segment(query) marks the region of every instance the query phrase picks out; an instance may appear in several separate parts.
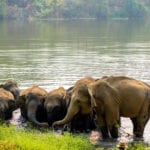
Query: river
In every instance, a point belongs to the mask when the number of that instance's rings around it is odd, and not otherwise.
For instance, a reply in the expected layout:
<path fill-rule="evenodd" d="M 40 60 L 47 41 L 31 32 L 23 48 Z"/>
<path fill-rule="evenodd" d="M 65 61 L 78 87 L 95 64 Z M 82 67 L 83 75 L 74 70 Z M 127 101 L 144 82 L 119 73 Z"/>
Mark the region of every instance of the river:
<path fill-rule="evenodd" d="M 135 21 L 123 20 L 98 21 L 94 20 L 88 20 L 56 21 L 39 20 L 21 21 L 14 21 L 0 21 L 0 28 L 0 81 L 1 83 L 9 79 L 13 79 L 17 81 L 21 89 L 24 89 L 33 85 L 36 84 L 44 88 L 48 91 L 63 86 L 67 88 L 73 85 L 76 80 L 86 76 L 91 76 L 97 78 L 107 75 L 123 75 L 142 80 L 150 84 L 150 29 L 149 31 L 150 24 L 150 20 Z M 132 134 L 132 125 L 130 120 L 122 117 L 122 128 L 123 132 Z M 145 128 L 144 137 L 144 141 L 150 143 L 150 121 Z"/>

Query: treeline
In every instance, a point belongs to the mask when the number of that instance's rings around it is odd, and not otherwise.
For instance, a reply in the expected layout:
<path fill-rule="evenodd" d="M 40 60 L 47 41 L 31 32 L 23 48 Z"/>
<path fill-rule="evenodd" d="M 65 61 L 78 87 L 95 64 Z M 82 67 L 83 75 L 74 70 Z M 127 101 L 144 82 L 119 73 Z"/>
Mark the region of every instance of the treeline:
<path fill-rule="evenodd" d="M 84 18 L 94 18 L 98 19 L 117 18 L 129 18 L 127 19 L 139 18 L 150 17 L 150 0 L 0 0 L 0 18 L 9 18 L 13 19 L 20 18 L 53 18 L 58 19 L 65 18 L 63 19 Z"/>

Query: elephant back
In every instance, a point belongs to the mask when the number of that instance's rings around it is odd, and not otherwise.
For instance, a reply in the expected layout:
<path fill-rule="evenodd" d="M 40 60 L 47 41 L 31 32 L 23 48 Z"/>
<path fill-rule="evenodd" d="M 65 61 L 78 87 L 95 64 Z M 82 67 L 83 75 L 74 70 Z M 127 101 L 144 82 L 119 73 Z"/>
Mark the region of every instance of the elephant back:
<path fill-rule="evenodd" d="M 21 92 L 21 96 L 24 95 L 28 95 L 30 93 L 37 93 L 41 95 L 46 96 L 47 95 L 47 91 L 44 89 L 36 85 L 37 86 L 33 86 L 24 90 Z"/>
<path fill-rule="evenodd" d="M 15 101 L 16 100 L 18 99 L 20 94 L 20 90 L 18 86 L 18 83 L 17 82 L 13 80 L 10 80 L 5 83 L 0 85 L 0 88 L 2 88 L 12 93 L 14 97 Z"/>
<path fill-rule="evenodd" d="M 0 99 L 3 98 L 6 100 L 14 100 L 14 97 L 12 93 L 2 88 L 0 88 Z"/>

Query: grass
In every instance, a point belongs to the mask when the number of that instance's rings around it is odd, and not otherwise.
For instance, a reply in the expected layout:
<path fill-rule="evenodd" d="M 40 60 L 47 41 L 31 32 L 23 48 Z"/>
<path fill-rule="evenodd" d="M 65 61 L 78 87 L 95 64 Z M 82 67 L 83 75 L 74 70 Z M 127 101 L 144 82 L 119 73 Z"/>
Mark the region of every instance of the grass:
<path fill-rule="evenodd" d="M 50 130 L 46 130 L 42 131 L 35 129 L 27 130 L 23 129 L 19 129 L 16 127 L 12 126 L 12 125 L 8 127 L 8 126 L 4 124 L 0 124 L 0 150 L 103 150 L 105 149 L 97 145 L 95 145 L 95 146 L 90 143 L 89 138 L 86 137 L 82 135 L 74 135 L 67 132 L 63 135 L 57 136 L 54 132 Z M 133 143 L 129 145 L 128 146 L 127 150 L 150 150 L 150 147 L 147 147 L 145 146 L 141 143 L 137 144 Z M 117 150 L 119 149 L 114 147 L 112 150 Z"/>
<path fill-rule="evenodd" d="M 62 136 L 56 136 L 52 131 L 42 132 L 34 129 L 30 131 L 24 130 L 19 130 L 15 127 L 12 126 L 8 127 L 5 125 L 0 125 L 0 150 L 93 150 L 94 148 L 94 146 L 90 144 L 89 140 L 86 138 L 82 136 L 75 136 L 71 134 L 67 133 L 66 133 Z"/>

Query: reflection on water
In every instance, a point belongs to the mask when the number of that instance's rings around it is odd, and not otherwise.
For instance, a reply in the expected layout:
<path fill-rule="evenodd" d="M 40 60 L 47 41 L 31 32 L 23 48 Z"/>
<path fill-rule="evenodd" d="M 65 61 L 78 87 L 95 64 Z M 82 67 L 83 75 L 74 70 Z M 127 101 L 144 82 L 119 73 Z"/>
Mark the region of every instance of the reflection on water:
<path fill-rule="evenodd" d="M 66 88 L 70 87 L 74 82 L 82 77 L 87 76 L 100 77 L 104 75 L 127 75 L 145 81 L 150 84 L 150 68 L 149 70 L 150 62 L 150 29 L 149 31 L 150 21 L 100 21 L 88 21 L 30 21 L 32 22 L 6 21 L 0 22 L 0 69 L 1 67 L 0 76 L 0 83 L 8 79 L 15 79 L 20 83 L 21 90 L 34 84 L 37 84 L 49 91 L 60 86 L 64 86 Z M 132 133 L 132 126 L 130 120 L 124 120 L 123 124 L 128 132 Z M 149 130 L 150 131 L 149 123 L 146 127 L 144 134 L 145 141 L 150 142 Z"/>

